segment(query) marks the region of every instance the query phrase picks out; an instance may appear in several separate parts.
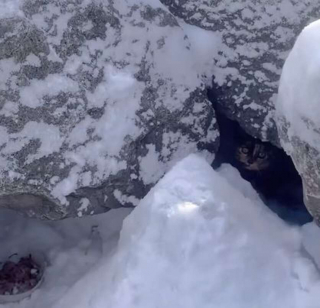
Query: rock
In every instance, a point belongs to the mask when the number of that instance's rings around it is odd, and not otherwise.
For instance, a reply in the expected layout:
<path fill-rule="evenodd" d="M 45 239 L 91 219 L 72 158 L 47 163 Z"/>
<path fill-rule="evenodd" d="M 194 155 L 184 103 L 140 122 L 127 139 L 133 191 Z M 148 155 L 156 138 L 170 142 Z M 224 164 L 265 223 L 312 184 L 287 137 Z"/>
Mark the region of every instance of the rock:
<path fill-rule="evenodd" d="M 222 42 L 216 61 L 212 98 L 219 103 L 219 107 L 229 118 L 237 120 L 248 133 L 265 141 L 270 141 L 277 145 L 279 144 L 277 131 L 274 121 L 274 106 L 282 66 L 287 55 L 294 43 L 296 37 L 305 25 L 319 16 L 320 10 L 319 0 L 273 0 L 269 1 L 259 0 L 254 1 L 250 0 L 239 1 L 235 0 L 220 0 L 216 1 L 196 0 L 161 0 L 169 9 L 172 14 L 182 19 L 187 23 L 215 32 Z"/>
<path fill-rule="evenodd" d="M 304 203 L 316 222 L 320 225 L 320 117 L 320 93 L 319 89 L 320 75 L 320 20 L 311 24 L 302 31 L 297 40 L 284 65 L 280 81 L 278 100 L 276 105 L 277 123 L 281 143 L 286 152 L 291 156 L 296 167 L 303 180 L 304 196 Z"/>
<path fill-rule="evenodd" d="M 282 146 L 285 148 L 290 155 L 302 179 L 303 185 L 304 204 L 319 226 L 320 224 L 320 166 L 319 151 L 308 143 L 297 136 L 291 136 L 287 133 L 291 125 L 285 119 L 279 116 L 278 125 L 279 134 Z"/>
<path fill-rule="evenodd" d="M 19 8 L 11 9 L 18 3 L 1 4 L 0 27 L 0 206 L 19 210 L 31 216 L 50 219 L 58 219 L 99 213 L 115 207 L 135 205 L 175 162 L 193 152 L 201 152 L 210 162 L 218 145 L 218 133 L 215 122 L 214 112 L 206 96 L 204 80 L 200 77 L 207 69 L 205 59 L 198 59 L 184 31 L 173 16 L 156 3 L 152 6 L 133 0 L 123 5 L 122 1 L 54 0 L 21 0 Z"/>

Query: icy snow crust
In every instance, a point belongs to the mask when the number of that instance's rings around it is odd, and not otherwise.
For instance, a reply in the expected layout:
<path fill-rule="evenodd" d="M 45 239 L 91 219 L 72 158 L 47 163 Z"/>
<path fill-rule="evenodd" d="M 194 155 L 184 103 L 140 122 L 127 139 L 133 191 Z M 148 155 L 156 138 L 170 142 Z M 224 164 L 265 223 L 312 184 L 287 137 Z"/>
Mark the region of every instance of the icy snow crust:
<path fill-rule="evenodd" d="M 27 192 L 44 195 L 61 205 L 61 216 L 68 214 L 80 216 L 94 212 L 107 199 L 111 197 L 123 204 L 128 203 L 136 205 L 143 192 L 133 187 L 132 179 L 142 182 L 139 187 L 155 183 L 175 162 L 198 149 L 198 145 L 214 144 L 218 136 L 211 107 L 204 94 L 205 76 L 211 77 L 216 46 L 211 42 L 205 46 L 205 53 L 194 38 L 192 46 L 185 32 L 161 3 L 157 1 L 64 1 L 46 1 L 1 1 L 0 26 L 0 171 L 1 193 Z M 74 209 L 67 208 L 71 201 L 67 197 L 81 188 L 103 185 L 107 180 L 120 185 L 108 191 L 99 191 L 100 200 L 91 200 L 87 210 L 74 213 Z M 206 35 L 207 39 L 216 42 L 213 35 Z M 82 209 L 79 199 L 76 207 Z M 138 191 L 140 195 L 133 195 Z"/>
<path fill-rule="evenodd" d="M 8 241 L 6 237 L 1 238 L 1 256 L 19 248 L 19 242 L 28 241 L 36 248 L 46 250 L 50 263 L 44 284 L 31 298 L 17 304 L 4 305 L 3 308 L 74 308 L 132 308 L 179 307 L 190 308 L 201 307 L 238 308 L 259 307 L 263 308 L 278 307 L 306 308 L 319 307 L 320 276 L 314 264 L 302 248 L 304 242 L 309 251 L 319 256 L 319 229 L 310 224 L 301 229 L 289 227 L 265 206 L 247 181 L 243 180 L 235 169 L 227 165 L 223 166 L 219 172 L 214 171 L 202 158 L 192 155 L 176 165 L 149 193 L 124 221 L 116 251 L 112 251 L 117 237 L 115 231 L 125 213 L 114 210 L 105 215 L 79 220 L 75 219 L 48 225 L 31 221 L 27 224 L 23 219 L 15 220 L 12 227 L 8 218 L 0 225 L 3 230 L 9 229 L 14 241 Z M 90 225 L 99 225 L 95 232 L 89 238 Z M 303 236 L 307 236 L 308 241 L 303 240 Z M 62 236 L 66 237 L 63 243 Z"/>

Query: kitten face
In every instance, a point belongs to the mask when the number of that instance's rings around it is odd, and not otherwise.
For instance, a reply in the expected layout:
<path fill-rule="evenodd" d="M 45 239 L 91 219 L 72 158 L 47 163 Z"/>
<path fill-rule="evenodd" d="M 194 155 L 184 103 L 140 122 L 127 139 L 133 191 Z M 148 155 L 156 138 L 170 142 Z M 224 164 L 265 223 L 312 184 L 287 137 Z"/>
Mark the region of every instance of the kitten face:
<path fill-rule="evenodd" d="M 257 142 L 249 141 L 243 144 L 242 144 L 237 148 L 236 157 L 237 159 L 245 169 L 253 171 L 261 171 L 267 169 L 270 165 L 271 156 L 271 152 L 265 144 Z"/>

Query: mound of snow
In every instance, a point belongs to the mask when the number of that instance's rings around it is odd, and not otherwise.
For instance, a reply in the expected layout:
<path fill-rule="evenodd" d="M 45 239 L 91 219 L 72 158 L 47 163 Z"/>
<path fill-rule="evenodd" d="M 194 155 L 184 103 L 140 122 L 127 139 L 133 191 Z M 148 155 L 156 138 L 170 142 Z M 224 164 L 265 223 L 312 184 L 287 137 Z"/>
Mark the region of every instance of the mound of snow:
<path fill-rule="evenodd" d="M 287 132 L 289 140 L 295 137 L 298 137 L 316 149 L 320 150 L 320 91 L 320 20 L 312 23 L 303 30 L 299 36 L 283 67 L 279 88 L 278 100 L 276 105 L 278 116 L 284 117 L 289 124 Z M 293 151 L 289 144 L 285 144 L 286 148 L 289 152 Z"/>
<path fill-rule="evenodd" d="M 220 174 L 212 170 L 204 160 L 193 154 L 176 165 L 154 188 L 125 220 L 116 252 L 109 260 L 104 259 L 97 268 L 77 283 L 54 307 L 103 308 L 101 307 L 124 308 L 181 307 L 185 308 L 206 307 L 232 308 L 247 307 L 319 307 L 318 296 L 320 289 L 318 272 L 313 264 L 301 250 L 301 235 L 299 230 L 288 226 L 264 206 L 255 193 L 239 176 L 232 168 L 224 168 Z M 238 181 L 240 190 L 230 185 L 236 185 Z"/>

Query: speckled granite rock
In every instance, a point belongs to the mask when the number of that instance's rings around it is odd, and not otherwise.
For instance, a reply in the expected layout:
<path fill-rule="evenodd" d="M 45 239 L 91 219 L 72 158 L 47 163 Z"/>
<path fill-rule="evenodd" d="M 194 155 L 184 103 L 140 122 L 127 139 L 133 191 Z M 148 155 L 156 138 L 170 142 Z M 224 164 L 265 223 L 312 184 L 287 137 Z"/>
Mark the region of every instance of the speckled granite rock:
<path fill-rule="evenodd" d="M 213 110 L 206 96 L 203 80 L 199 77 L 208 69 L 205 60 L 197 57 L 185 33 L 174 17 L 163 9 L 160 3 L 152 6 L 135 1 L 39 0 L 1 4 L 0 22 L 0 206 L 16 209 L 35 217 L 54 219 L 98 213 L 114 207 L 135 205 L 154 183 L 176 162 L 190 153 L 200 151 L 211 161 L 218 144 L 218 135 Z"/>
<path fill-rule="evenodd" d="M 209 30 L 214 31 L 221 41 L 221 48 L 216 60 L 212 98 L 218 102 L 220 107 L 227 116 L 238 121 L 245 130 L 253 136 L 279 144 L 276 127 L 274 121 L 274 105 L 282 66 L 289 51 L 292 47 L 296 37 L 305 25 L 320 16 L 320 3 L 316 0 L 272 0 L 268 1 L 260 0 L 245 0 L 241 1 L 235 0 L 161 0 L 175 16 L 182 18 L 187 23 Z"/>

